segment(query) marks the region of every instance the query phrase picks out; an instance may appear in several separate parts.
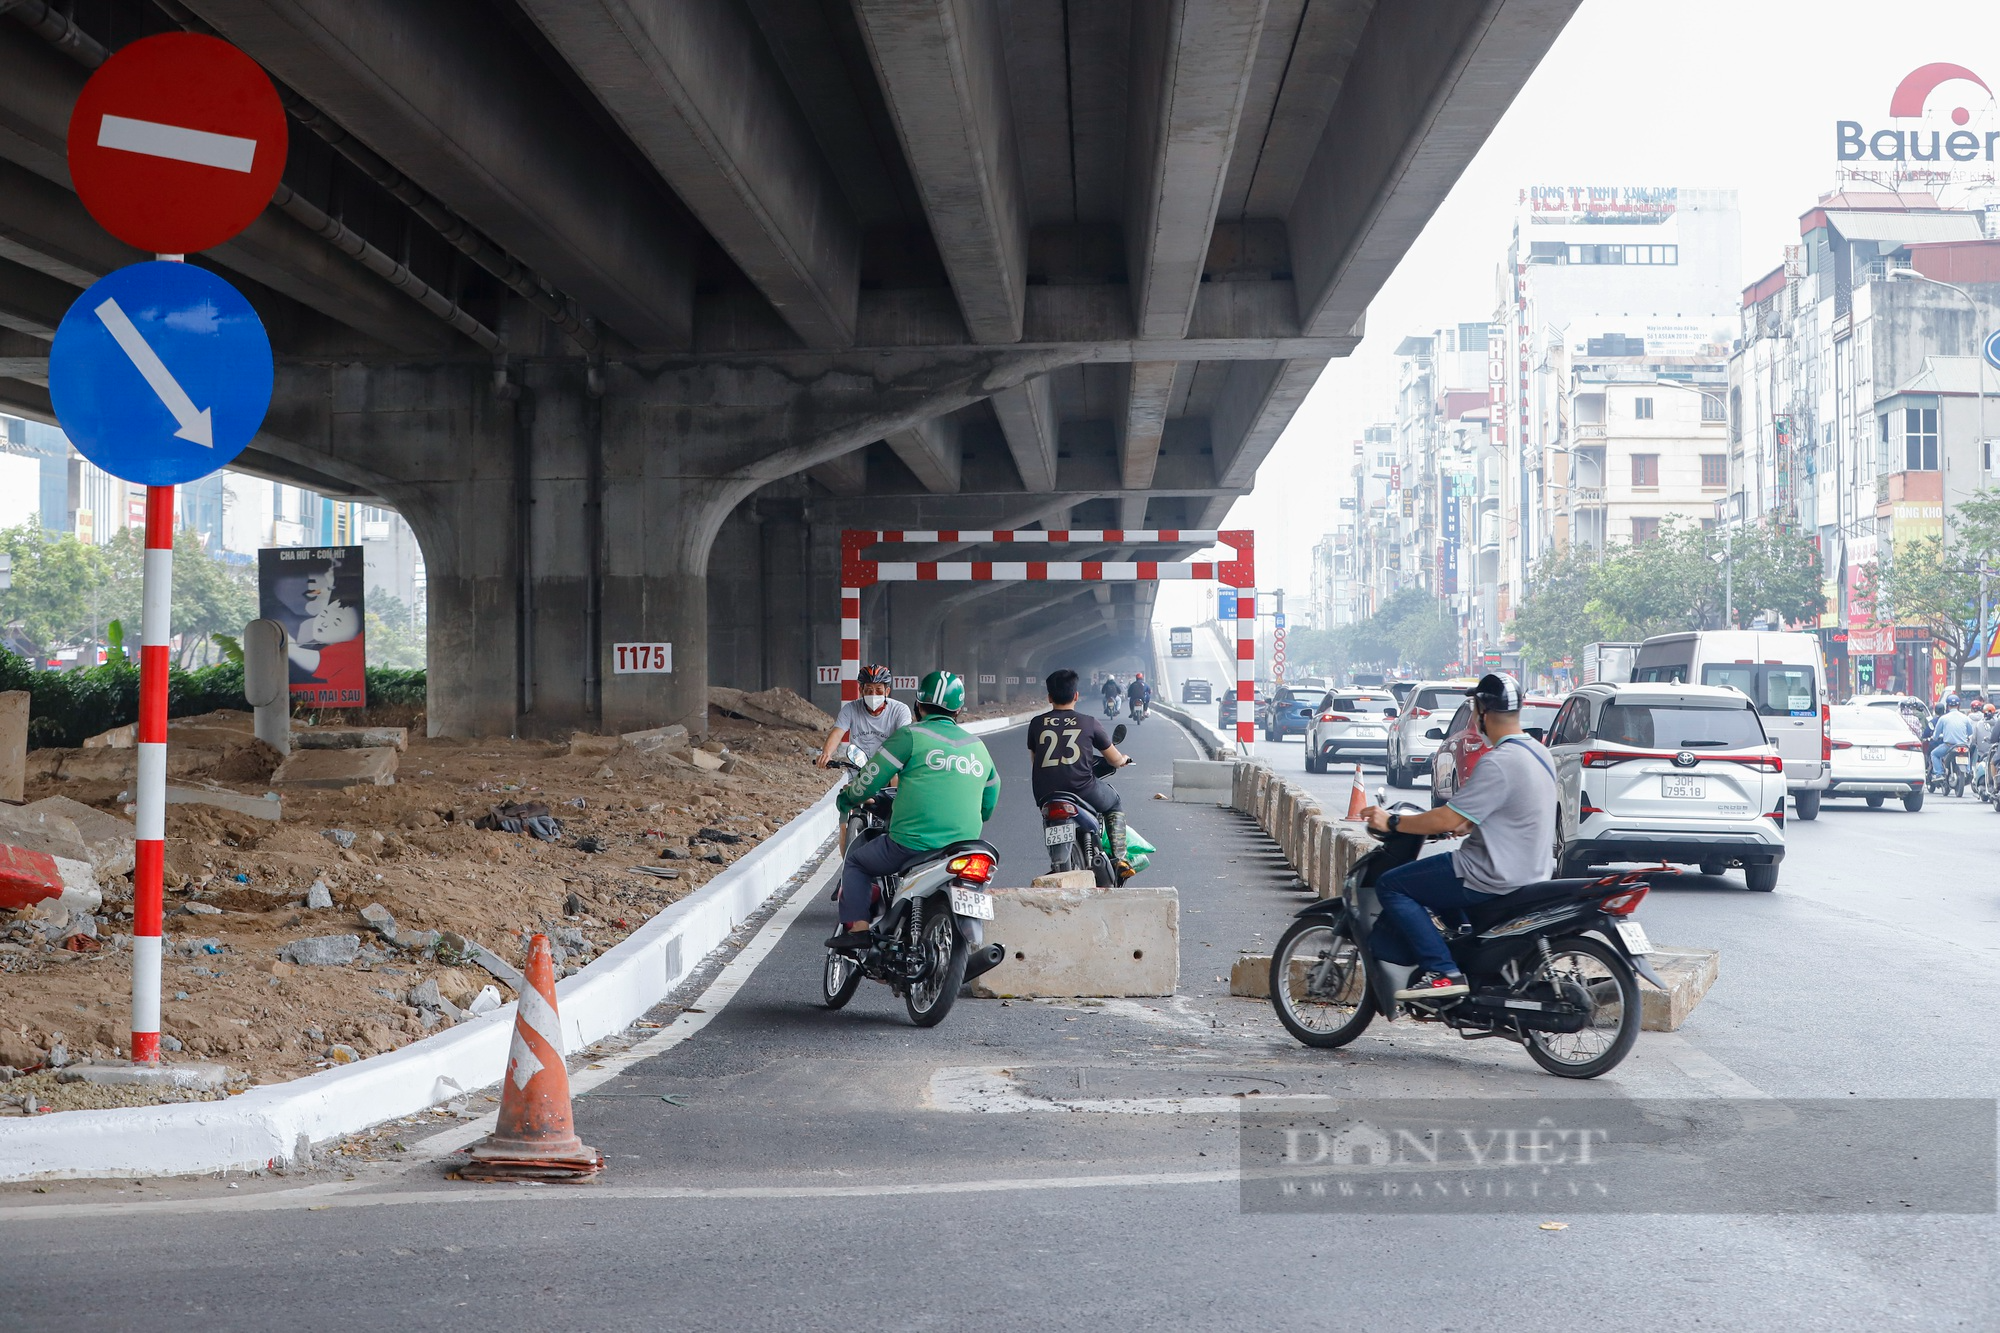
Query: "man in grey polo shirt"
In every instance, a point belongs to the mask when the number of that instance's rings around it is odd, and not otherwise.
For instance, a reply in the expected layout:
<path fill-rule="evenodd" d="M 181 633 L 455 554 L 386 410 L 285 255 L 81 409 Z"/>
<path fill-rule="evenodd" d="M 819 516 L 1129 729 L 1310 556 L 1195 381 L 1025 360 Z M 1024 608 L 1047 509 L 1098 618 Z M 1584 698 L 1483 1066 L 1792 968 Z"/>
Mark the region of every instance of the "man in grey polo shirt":
<path fill-rule="evenodd" d="M 1429 912 L 1452 911 L 1548 878 L 1552 873 L 1556 786 L 1553 764 L 1538 742 L 1521 732 L 1521 688 L 1505 674 L 1488 674 L 1470 691 L 1477 724 L 1492 745 L 1447 805 L 1406 818 L 1371 807 L 1363 813 L 1372 829 L 1415 834 L 1468 835 L 1455 853 L 1420 859 L 1384 873 L 1376 887 L 1383 914 L 1376 924 L 1379 955 L 1391 959 L 1399 942 L 1408 947 L 1403 962 L 1416 961 L 1421 969 L 1395 998 L 1425 1001 L 1452 999 L 1469 989 Z"/>

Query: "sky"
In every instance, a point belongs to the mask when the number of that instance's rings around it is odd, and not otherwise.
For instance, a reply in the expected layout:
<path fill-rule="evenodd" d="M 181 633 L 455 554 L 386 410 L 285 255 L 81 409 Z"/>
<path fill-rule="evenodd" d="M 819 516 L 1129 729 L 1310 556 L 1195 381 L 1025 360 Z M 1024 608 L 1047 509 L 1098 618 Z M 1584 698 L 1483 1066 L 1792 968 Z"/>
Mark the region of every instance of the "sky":
<path fill-rule="evenodd" d="M 1663 185 L 1738 189 L 1745 285 L 1782 262 L 1782 246 L 1799 242 L 1798 218 L 1834 185 L 1836 120 L 1886 125 L 1889 96 L 1906 72 L 1936 60 L 1962 63 L 2000 90 L 2000 4 L 1992 0 L 1814 0 L 1586 0 L 1369 309 L 1366 337 L 1353 355 L 1330 364 L 1260 469 L 1257 488 L 1235 505 L 1225 526 L 1256 531 L 1259 585 L 1304 597 L 1310 586 L 1310 548 L 1333 523 L 1333 498 L 1352 464 L 1351 445 L 1367 423 L 1389 419 L 1395 379 L 1394 348 L 1403 336 L 1493 315 L 1496 271 L 1510 239 L 1517 191 L 1528 184 Z M 1202 595 L 1201 584 L 1165 584 L 1155 617 L 1162 624 L 1187 624 Z"/>

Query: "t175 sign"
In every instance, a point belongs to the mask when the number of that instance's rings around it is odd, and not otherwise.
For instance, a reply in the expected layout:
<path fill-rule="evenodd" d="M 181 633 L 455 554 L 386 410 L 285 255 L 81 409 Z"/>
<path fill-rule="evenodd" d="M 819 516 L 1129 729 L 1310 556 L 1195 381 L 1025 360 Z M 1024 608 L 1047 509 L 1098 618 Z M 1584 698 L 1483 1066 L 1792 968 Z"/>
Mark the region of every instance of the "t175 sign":
<path fill-rule="evenodd" d="M 612 645 L 614 658 L 613 665 L 614 674 L 670 674 L 672 670 L 672 644 L 663 643 L 620 643 Z"/>

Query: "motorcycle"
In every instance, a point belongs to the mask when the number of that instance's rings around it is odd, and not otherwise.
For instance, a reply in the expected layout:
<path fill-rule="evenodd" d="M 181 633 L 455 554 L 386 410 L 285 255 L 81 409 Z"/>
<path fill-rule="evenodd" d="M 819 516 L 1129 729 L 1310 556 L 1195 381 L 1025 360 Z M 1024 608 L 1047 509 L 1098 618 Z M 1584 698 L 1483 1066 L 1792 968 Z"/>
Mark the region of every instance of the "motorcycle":
<path fill-rule="evenodd" d="M 1970 747 L 1965 745 L 1953 745 L 1946 753 L 1941 767 L 1934 766 L 1928 780 L 1928 789 L 1933 792 L 1947 792 L 1955 796 L 1962 796 L 1971 779 Z"/>
<path fill-rule="evenodd" d="M 1516 1042 L 1547 1072 L 1566 1078 L 1594 1078 L 1616 1068 L 1635 1044 L 1643 1014 L 1635 973 L 1665 988 L 1645 957 L 1653 948 L 1633 913 L 1649 890 L 1648 877 L 1671 872 L 1662 867 L 1596 878 L 1560 879 L 1534 884 L 1463 910 L 1446 929 L 1447 944 L 1471 986 L 1470 993 L 1442 1000 L 1396 1000 L 1393 993 L 1418 969 L 1378 957 L 1373 936 L 1382 910 L 1374 889 L 1382 873 L 1416 859 L 1424 840 L 1420 835 L 1375 833 L 1382 844 L 1360 858 L 1344 882 L 1344 896 L 1306 907 L 1280 938 L 1272 954 L 1270 996 L 1281 1024 L 1301 1043 L 1322 1049 L 1344 1046 L 1362 1034 L 1376 1014 L 1442 1023 L 1469 1040 L 1497 1037 Z"/>
<path fill-rule="evenodd" d="M 1115 887 L 1120 883 L 1110 853 L 1109 832 L 1095 810 L 1086 803 L 1068 795 L 1058 795 L 1042 803 L 1043 828 L 1052 874 L 1081 869 L 1091 873 L 1097 887 Z M 1156 848 L 1128 825 L 1126 829 L 1127 861 L 1135 873 L 1144 869 Z M 1093 776 L 1104 780 L 1116 770 L 1100 755 L 1093 762 Z M 1112 731 L 1113 746 L 1124 741 L 1128 730 L 1121 724 Z"/>
<path fill-rule="evenodd" d="M 886 985 L 904 1002 L 910 1020 L 919 1027 L 934 1027 L 949 1013 L 963 984 L 998 965 L 1005 957 L 1004 945 L 984 942 L 982 923 L 994 919 L 993 897 L 988 890 L 998 861 L 998 850 L 982 839 L 971 839 L 929 853 L 897 874 L 876 879 L 871 897 L 873 910 L 868 947 L 856 956 L 827 949 L 822 978 L 822 999 L 828 1009 L 841 1010 L 852 998 L 864 978 Z M 850 825 L 851 842 L 887 835 L 887 810 Z M 859 816 L 872 801 L 856 810 Z M 834 761 L 845 768 L 856 764 Z"/>
<path fill-rule="evenodd" d="M 1120 704 L 1120 696 L 1112 695 L 1104 698 L 1104 715 L 1107 719 L 1114 718 L 1118 715 Z"/>
<path fill-rule="evenodd" d="M 847 816 L 845 823 L 845 839 L 842 844 L 843 850 L 863 840 L 886 833 L 892 814 L 896 789 L 891 785 L 860 805 Z M 850 742 L 843 746 L 827 766 L 857 774 L 867 759 L 858 746 Z M 834 897 L 838 897 L 838 887 L 836 883 Z"/>
<path fill-rule="evenodd" d="M 1142 699 L 1132 703 L 1130 707 L 1130 717 L 1134 726 L 1141 724 L 1150 713 L 1150 704 L 1148 700 Z"/>

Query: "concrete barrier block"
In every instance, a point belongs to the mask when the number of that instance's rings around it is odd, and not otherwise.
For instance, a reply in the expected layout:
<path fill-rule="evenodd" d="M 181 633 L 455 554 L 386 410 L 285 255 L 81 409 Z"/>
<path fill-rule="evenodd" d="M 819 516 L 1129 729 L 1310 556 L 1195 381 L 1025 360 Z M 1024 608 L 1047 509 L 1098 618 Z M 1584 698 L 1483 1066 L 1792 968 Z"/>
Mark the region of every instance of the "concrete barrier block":
<path fill-rule="evenodd" d="M 1364 833 L 1355 831 L 1355 826 L 1345 825 L 1337 833 L 1334 857 L 1334 876 L 1336 884 L 1343 883 L 1357 861 L 1375 846 L 1374 840 Z"/>
<path fill-rule="evenodd" d="M 1314 798 L 1307 796 L 1300 802 L 1295 814 L 1291 832 L 1292 863 L 1303 879 L 1309 866 L 1311 845 L 1309 832 L 1312 820 L 1322 816 L 1322 809 Z"/>
<path fill-rule="evenodd" d="M 1092 871 L 1073 869 L 1036 876 L 1031 881 L 1030 888 L 1095 888 L 1095 876 Z"/>
<path fill-rule="evenodd" d="M 1231 801 L 1231 781 L 1237 765 L 1225 762 L 1202 760 L 1174 760 L 1172 795 L 1173 801 L 1209 804 L 1225 804 Z"/>
<path fill-rule="evenodd" d="M 1005 961 L 972 983 L 972 993 L 981 997 L 1080 997 L 1169 996 L 1176 991 L 1179 971 L 1178 892 L 1171 886 L 1128 886 L 1108 889 L 1006 888 L 994 890 L 995 916 L 986 926 L 985 937 L 1005 947 Z"/>
<path fill-rule="evenodd" d="M 1269 999 L 1269 975 L 1271 956 L 1262 954 L 1247 954 L 1240 957 L 1232 966 L 1229 979 L 1230 995 L 1238 997 L 1264 999 Z"/>
<path fill-rule="evenodd" d="M 1642 1005 L 1642 1031 L 1675 1031 L 1683 1024 L 1719 976 L 1719 952 L 1715 950 L 1657 946 L 1647 960 L 1669 985 L 1664 992 L 1642 978 L 1640 982 Z"/>
<path fill-rule="evenodd" d="M 1301 858 L 1298 868 L 1304 883 L 1320 897 L 1325 897 L 1326 867 L 1323 861 L 1323 849 L 1329 825 L 1324 813 L 1316 809 L 1306 816 L 1301 837 Z"/>
<path fill-rule="evenodd" d="M 393 785 L 401 753 L 392 747 L 302 750 L 290 756 L 272 777 L 271 784 L 275 787 L 341 788 L 353 785 Z"/>

